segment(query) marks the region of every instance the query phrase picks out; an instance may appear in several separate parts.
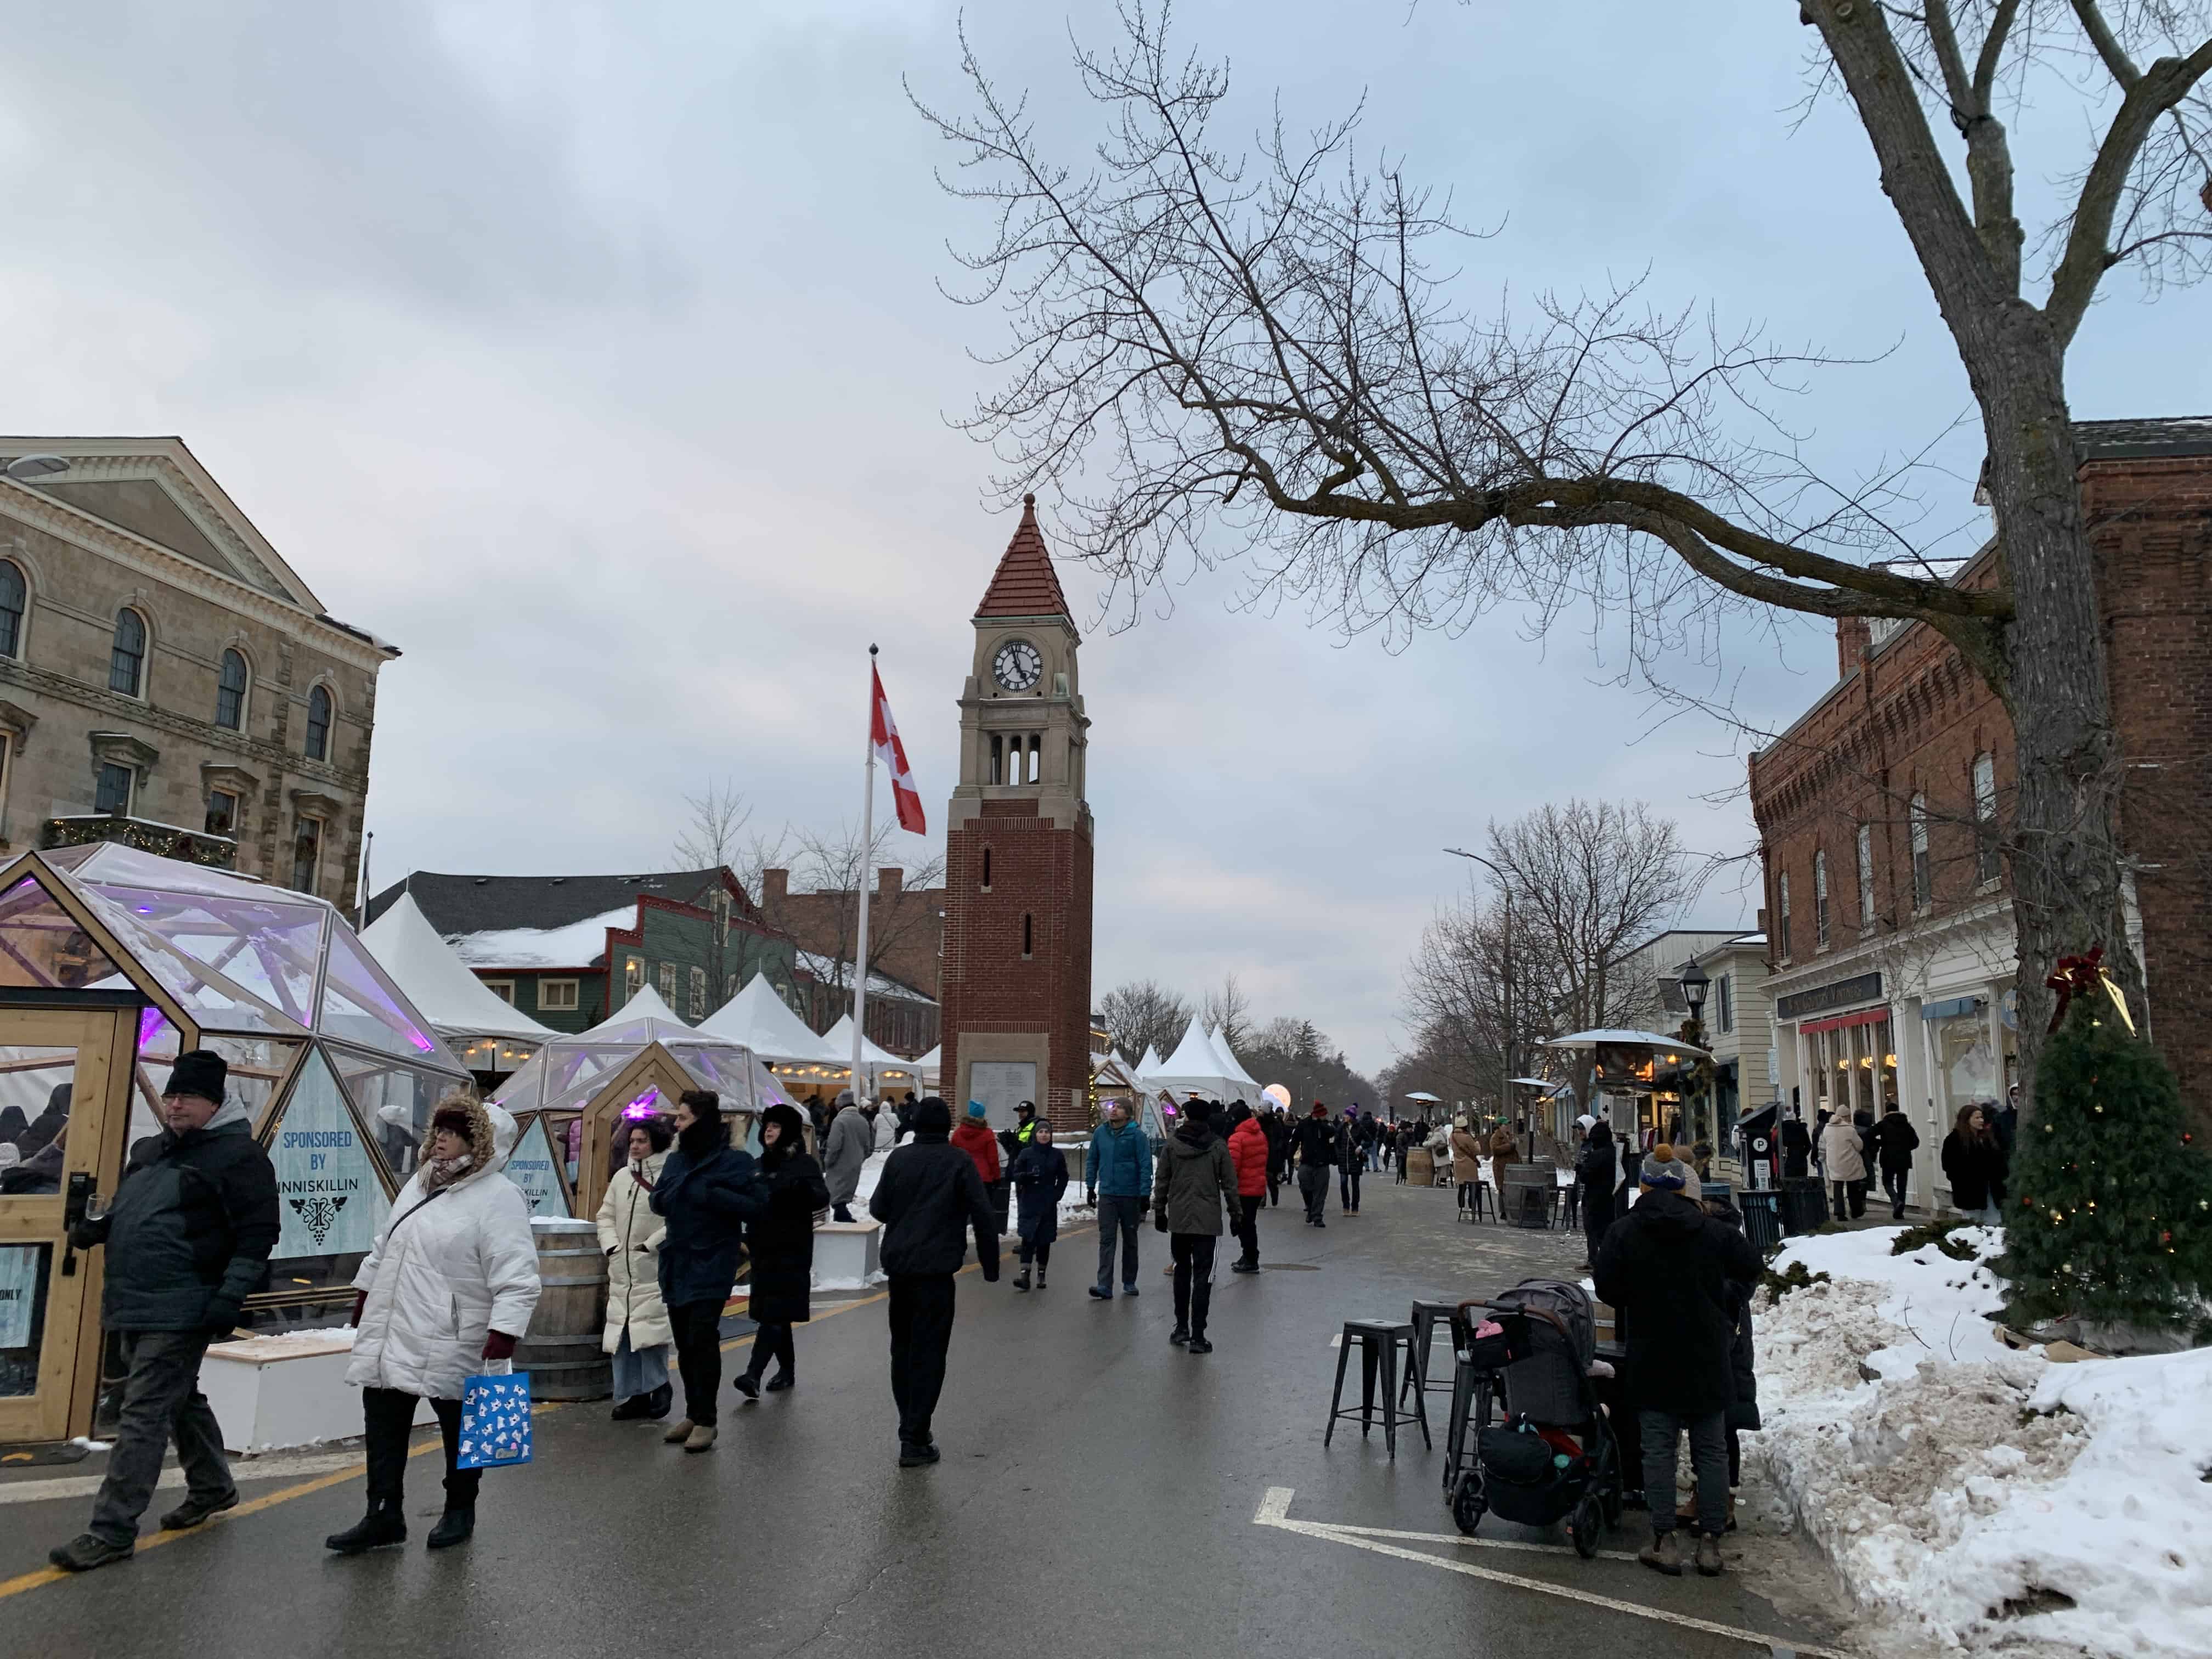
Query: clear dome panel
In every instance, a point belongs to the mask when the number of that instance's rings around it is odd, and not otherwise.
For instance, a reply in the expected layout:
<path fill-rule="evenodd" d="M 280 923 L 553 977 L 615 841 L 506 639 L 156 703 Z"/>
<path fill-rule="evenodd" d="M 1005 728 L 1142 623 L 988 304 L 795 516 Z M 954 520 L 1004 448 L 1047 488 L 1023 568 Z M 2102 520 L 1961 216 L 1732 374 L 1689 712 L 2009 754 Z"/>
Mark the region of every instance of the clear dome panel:
<path fill-rule="evenodd" d="M 331 929 L 318 1027 L 322 1031 L 355 1044 L 420 1060 L 429 1060 L 456 1072 L 461 1069 L 441 1039 L 416 1015 L 349 928 L 338 925 Z"/>
<path fill-rule="evenodd" d="M 15 988 L 124 988 L 129 984 L 118 966 L 61 907 L 35 877 L 25 875 L 0 895 L 0 985 Z"/>
<path fill-rule="evenodd" d="M 414 1172 L 436 1102 L 448 1091 L 469 1086 L 461 1078 L 331 1044 L 325 1049 L 369 1135 L 370 1146 L 397 1182 Z"/>
<path fill-rule="evenodd" d="M 219 896 L 112 884 L 94 874 L 88 883 L 100 896 L 128 910 L 142 927 L 154 932 L 189 958 L 211 969 L 303 1026 L 312 1024 L 315 975 L 329 912 L 317 906 L 271 903 L 256 896 Z"/>

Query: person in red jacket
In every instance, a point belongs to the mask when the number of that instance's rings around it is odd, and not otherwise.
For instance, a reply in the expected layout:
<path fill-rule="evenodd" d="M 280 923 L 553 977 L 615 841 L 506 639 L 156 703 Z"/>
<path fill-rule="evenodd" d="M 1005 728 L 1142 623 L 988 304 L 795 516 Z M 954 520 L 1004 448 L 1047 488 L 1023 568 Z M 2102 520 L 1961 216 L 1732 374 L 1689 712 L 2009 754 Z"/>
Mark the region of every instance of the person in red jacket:
<path fill-rule="evenodd" d="M 1243 1247 L 1242 1258 L 1231 1264 L 1233 1273 L 1256 1273 L 1260 1268 L 1256 1216 L 1266 1200 L 1268 1187 L 1269 1142 L 1260 1121 L 1241 1100 L 1231 1112 L 1231 1128 L 1227 1137 L 1227 1147 L 1234 1166 L 1239 1200 L 1239 1212 L 1235 1231 Z"/>
<path fill-rule="evenodd" d="M 949 1135 L 950 1144 L 969 1155 L 991 1199 L 1002 1237 L 1007 1231 L 1010 1188 L 1001 1178 L 1000 1151 L 998 1141 L 988 1127 L 986 1106 L 980 1101 L 969 1100 L 963 1122 Z"/>

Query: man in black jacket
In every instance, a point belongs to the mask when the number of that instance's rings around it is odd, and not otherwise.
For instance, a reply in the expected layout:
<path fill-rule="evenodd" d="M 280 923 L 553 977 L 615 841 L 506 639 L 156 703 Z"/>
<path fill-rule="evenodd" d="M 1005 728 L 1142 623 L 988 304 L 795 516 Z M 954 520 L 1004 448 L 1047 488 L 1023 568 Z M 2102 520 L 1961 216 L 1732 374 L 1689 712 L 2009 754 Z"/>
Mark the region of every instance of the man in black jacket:
<path fill-rule="evenodd" d="M 1734 1327 L 1728 1285 L 1756 1280 L 1761 1259 L 1742 1234 L 1712 1218 L 1684 1195 L 1685 1175 L 1670 1146 L 1661 1142 L 1642 1163 L 1640 1200 L 1605 1232 L 1594 1278 L 1598 1297 L 1615 1309 L 1626 1338 L 1629 1389 L 1638 1413 L 1645 1494 L 1655 1537 L 1638 1559 L 1661 1572 L 1680 1577 L 1683 1564 L 1678 1539 L 1675 1469 L 1679 1437 L 1687 1430 L 1696 1480 L 1698 1538 L 1695 1563 L 1700 1574 L 1715 1577 L 1723 1570 L 1718 1540 L 1728 1515 L 1727 1410 L 1735 1394 L 1730 1372 Z"/>
<path fill-rule="evenodd" d="M 964 1150 L 950 1146 L 951 1113 L 942 1098 L 924 1098 L 915 1109 L 915 1139 L 890 1154 L 869 1203 L 870 1213 L 885 1226 L 880 1256 L 888 1279 L 892 1389 L 899 1413 L 900 1468 L 912 1468 L 939 1461 L 930 1421 L 942 1387 L 955 1310 L 954 1277 L 965 1258 L 965 1234 L 972 1229 L 983 1277 L 991 1283 L 999 1278 L 997 1216 L 974 1161 Z"/>
<path fill-rule="evenodd" d="M 139 1522 L 159 1480 L 166 1443 L 173 1437 L 187 1483 L 186 1499 L 161 1519 L 165 1531 L 191 1528 L 239 1502 L 215 1418 L 197 1383 L 209 1342 L 228 1336 L 248 1294 L 258 1288 L 280 1231 L 278 1195 L 271 1161 L 254 1140 L 243 1102 L 224 1102 L 228 1064 L 218 1054 L 196 1049 L 179 1055 L 162 1094 L 163 1133 L 137 1143 L 108 1213 L 74 1229 L 70 1241 L 80 1249 L 106 1246 L 102 1322 L 118 1335 L 128 1369 L 118 1429 L 88 1531 L 49 1553 L 54 1565 L 83 1571 L 132 1556 Z"/>
<path fill-rule="evenodd" d="M 1292 1148 L 1299 1166 L 1298 1184 L 1305 1202 L 1307 1224 L 1325 1227 L 1324 1212 L 1328 1187 L 1328 1172 L 1335 1159 L 1336 1132 L 1328 1121 L 1326 1105 L 1316 1101 L 1310 1115 L 1298 1123 L 1292 1133 Z"/>
<path fill-rule="evenodd" d="M 1882 1182 L 1892 1204 L 1893 1219 L 1904 1219 L 1914 1152 L 1919 1146 L 1918 1133 L 1897 1102 L 1891 1101 L 1874 1130 Z"/>

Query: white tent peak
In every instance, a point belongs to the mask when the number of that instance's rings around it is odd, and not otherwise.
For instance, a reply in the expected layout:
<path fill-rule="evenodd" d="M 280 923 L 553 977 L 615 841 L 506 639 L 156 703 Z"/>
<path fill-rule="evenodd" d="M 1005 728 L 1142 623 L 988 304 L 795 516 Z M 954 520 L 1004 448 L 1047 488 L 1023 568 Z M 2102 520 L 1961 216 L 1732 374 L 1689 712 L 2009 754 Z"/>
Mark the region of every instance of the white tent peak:
<path fill-rule="evenodd" d="M 1172 1054 L 1155 1067 L 1157 1074 L 1177 1076 L 1215 1074 L 1221 1070 L 1219 1056 L 1213 1052 L 1209 1034 L 1200 1019 L 1194 1017 Z"/>
<path fill-rule="evenodd" d="M 1258 1082 L 1241 1063 L 1225 1037 L 1225 1027 L 1209 1035 L 1211 1044 L 1220 1062 L 1223 1075 L 1236 1081 L 1249 1085 L 1255 1091 L 1260 1087 Z"/>
<path fill-rule="evenodd" d="M 581 1035 L 584 1038 L 601 1041 L 634 1039 L 642 1042 L 671 1037 L 696 1037 L 697 1030 L 674 1013 L 650 985 L 643 985 L 621 1008 L 599 1024 Z"/>
<path fill-rule="evenodd" d="M 838 1059 L 838 1063 L 850 1066 L 854 1025 L 848 1012 L 820 1040 Z M 872 1068 L 890 1068 L 910 1073 L 917 1071 L 917 1063 L 884 1049 L 871 1039 L 863 1039 L 862 1065 Z"/>
<path fill-rule="evenodd" d="M 1148 1044 L 1141 1058 L 1134 1068 L 1134 1075 L 1140 1079 L 1150 1076 L 1161 1070 L 1162 1063 L 1155 1046 Z"/>
<path fill-rule="evenodd" d="M 461 961 L 423 915 L 410 894 L 404 894 L 359 936 L 363 945 L 410 999 L 441 1032 L 450 1036 L 513 1036 L 541 1041 L 556 1033 L 517 1010 L 489 989 Z"/>
<path fill-rule="evenodd" d="M 814 1033 L 784 1001 L 765 974 L 756 974 L 729 1002 L 698 1026 L 700 1033 L 744 1044 L 764 1060 L 780 1063 L 848 1065 L 849 1051 L 842 1055 L 833 1051 L 826 1038 Z"/>

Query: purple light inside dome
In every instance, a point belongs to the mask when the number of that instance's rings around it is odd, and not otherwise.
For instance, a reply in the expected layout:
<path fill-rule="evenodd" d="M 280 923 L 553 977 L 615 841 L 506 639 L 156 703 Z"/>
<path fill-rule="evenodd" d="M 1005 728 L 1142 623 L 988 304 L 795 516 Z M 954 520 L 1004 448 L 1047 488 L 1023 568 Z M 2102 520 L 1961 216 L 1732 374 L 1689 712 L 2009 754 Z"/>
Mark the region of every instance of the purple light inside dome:
<path fill-rule="evenodd" d="M 434 1042 L 410 1025 L 406 1031 L 407 1036 L 421 1053 L 429 1054 L 434 1051 Z"/>
<path fill-rule="evenodd" d="M 649 1119 L 656 1115 L 656 1106 L 660 1094 L 655 1085 L 635 1097 L 623 1108 L 621 1115 L 627 1120 Z"/>
<path fill-rule="evenodd" d="M 160 1008 L 149 1006 L 143 1010 L 139 1024 L 138 1043 L 141 1049 L 147 1048 L 168 1024 L 165 1015 Z"/>

